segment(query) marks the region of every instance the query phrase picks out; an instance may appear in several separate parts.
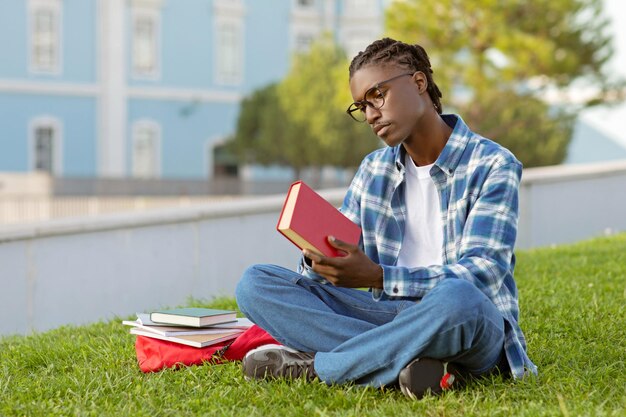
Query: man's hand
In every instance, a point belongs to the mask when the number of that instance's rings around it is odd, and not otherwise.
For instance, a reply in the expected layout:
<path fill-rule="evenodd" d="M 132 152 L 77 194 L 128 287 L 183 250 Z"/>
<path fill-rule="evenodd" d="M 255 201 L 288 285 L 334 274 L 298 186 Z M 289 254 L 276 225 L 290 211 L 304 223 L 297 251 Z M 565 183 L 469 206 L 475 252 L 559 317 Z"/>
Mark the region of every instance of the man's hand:
<path fill-rule="evenodd" d="M 334 285 L 339 287 L 358 288 L 368 287 L 377 288 L 383 288 L 383 271 L 381 266 L 375 263 L 357 246 L 346 243 L 329 236 L 328 239 L 329 244 L 335 248 L 346 253 L 346 256 L 338 257 L 327 257 L 316 254 L 308 250 L 303 250 L 304 256 L 311 259 L 313 270 L 317 273 L 321 275 Z"/>

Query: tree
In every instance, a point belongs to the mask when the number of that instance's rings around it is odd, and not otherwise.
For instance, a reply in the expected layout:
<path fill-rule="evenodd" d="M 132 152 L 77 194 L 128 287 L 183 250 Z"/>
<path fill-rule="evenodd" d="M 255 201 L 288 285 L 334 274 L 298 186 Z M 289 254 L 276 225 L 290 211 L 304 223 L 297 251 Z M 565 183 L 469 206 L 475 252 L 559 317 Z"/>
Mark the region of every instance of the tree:
<path fill-rule="evenodd" d="M 311 165 L 318 165 L 330 164 L 345 167 L 357 167 L 364 155 L 377 147 L 380 143 L 365 124 L 356 123 L 344 112 L 352 101 L 348 83 L 348 61 L 342 49 L 335 44 L 329 35 L 325 35 L 312 44 L 311 49 L 306 53 L 296 55 L 289 73 L 279 86 L 279 99 L 283 108 L 287 110 L 291 119 L 297 124 L 305 128 L 319 151 L 311 161 Z"/>
<path fill-rule="evenodd" d="M 256 163 L 265 165 L 274 164 L 282 164 L 289 165 L 298 171 L 307 165 L 306 149 L 299 145 L 307 140 L 298 142 L 292 141 L 298 130 L 292 121 L 287 120 L 287 114 L 283 111 L 278 98 L 278 84 L 273 83 L 257 90 L 242 101 L 235 134 L 228 143 L 228 147 L 241 163 Z M 307 134 L 303 130 L 299 136 Z"/>
<path fill-rule="evenodd" d="M 605 65 L 612 55 L 611 38 L 606 32 L 607 20 L 602 14 L 602 0 L 475 0 L 471 1 L 451 0 L 407 0 L 394 2 L 387 11 L 386 23 L 390 37 L 423 45 L 431 57 L 435 80 L 444 94 L 444 101 L 460 112 L 473 129 L 504 144 L 515 151 L 526 167 L 559 163 L 565 158 L 576 114 L 584 106 L 603 102 L 619 83 L 606 74 Z M 575 82 L 582 79 L 598 91 L 583 104 L 556 107 L 541 100 L 549 91 L 565 91 Z"/>
<path fill-rule="evenodd" d="M 348 81 L 348 62 L 344 52 L 326 35 L 313 43 L 309 52 L 295 55 L 289 73 L 280 83 L 267 86 L 254 92 L 251 96 L 243 101 L 237 125 L 237 129 L 230 146 L 242 163 L 281 164 L 293 167 L 296 179 L 304 167 L 318 168 L 327 164 L 342 167 L 356 167 L 365 155 L 381 144 L 367 126 L 353 121 L 344 111 L 351 102 Z"/>
<path fill-rule="evenodd" d="M 493 90 L 483 93 L 479 106 L 467 106 L 463 114 L 466 122 L 482 135 L 489 138 L 493 138 L 510 150 L 523 162 L 526 167 L 553 165 L 564 160 L 573 130 L 575 117 L 572 112 L 556 109 L 549 109 L 548 105 L 539 99 L 529 94 L 521 94 L 514 91 L 506 91 Z"/>

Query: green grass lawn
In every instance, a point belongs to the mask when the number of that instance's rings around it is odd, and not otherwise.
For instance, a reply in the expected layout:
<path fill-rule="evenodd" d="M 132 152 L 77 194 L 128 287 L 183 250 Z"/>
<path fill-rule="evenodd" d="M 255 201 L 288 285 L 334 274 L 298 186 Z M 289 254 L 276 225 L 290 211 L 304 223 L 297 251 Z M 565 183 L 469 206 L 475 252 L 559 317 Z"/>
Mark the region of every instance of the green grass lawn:
<path fill-rule="evenodd" d="M 626 311 L 626 234 L 573 245 L 518 253 L 517 281 L 520 292 L 521 324 L 527 336 L 530 356 L 539 367 L 539 377 L 516 382 L 495 377 L 470 383 L 465 389 L 413 402 L 394 390 L 366 389 L 353 385 L 329 387 L 321 383 L 285 382 L 247 382 L 242 376 L 239 363 L 214 366 L 197 366 L 148 374 L 141 373 L 136 363 L 133 336 L 117 321 L 81 327 L 66 327 L 28 337 L 11 337 L 0 339 L 0 415 L 41 416 L 64 415 L 124 416 L 131 415 L 159 416 L 164 415 L 257 416 L 410 416 L 518 415 L 531 416 L 626 416 Z M 217 300 L 207 305 L 217 307 L 235 307 L 234 300 Z"/>

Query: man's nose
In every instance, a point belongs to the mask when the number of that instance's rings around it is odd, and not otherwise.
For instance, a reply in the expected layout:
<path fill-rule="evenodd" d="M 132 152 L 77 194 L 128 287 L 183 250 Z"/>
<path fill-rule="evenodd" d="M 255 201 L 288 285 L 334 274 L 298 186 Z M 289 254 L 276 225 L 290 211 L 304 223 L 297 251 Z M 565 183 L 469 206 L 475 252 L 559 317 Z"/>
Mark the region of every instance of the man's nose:
<path fill-rule="evenodd" d="M 370 105 L 367 105 L 365 111 L 366 121 L 367 119 L 368 124 L 373 124 L 377 119 L 381 117 L 381 114 L 380 109 L 378 109 Z"/>

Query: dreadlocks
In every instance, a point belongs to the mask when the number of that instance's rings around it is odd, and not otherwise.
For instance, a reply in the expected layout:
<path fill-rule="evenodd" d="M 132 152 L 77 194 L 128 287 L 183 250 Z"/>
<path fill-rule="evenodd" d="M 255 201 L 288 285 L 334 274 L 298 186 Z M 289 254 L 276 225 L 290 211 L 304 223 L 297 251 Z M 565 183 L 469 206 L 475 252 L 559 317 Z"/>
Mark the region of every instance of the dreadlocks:
<path fill-rule="evenodd" d="M 432 72 L 430 61 L 424 48 L 419 45 L 411 45 L 389 38 L 384 38 L 371 43 L 365 50 L 360 52 L 352 61 L 349 68 L 349 75 L 351 79 L 355 72 L 363 67 L 374 64 L 383 63 L 391 63 L 410 70 L 423 72 L 427 79 L 428 84 L 427 91 L 438 113 L 442 114 L 442 106 L 440 100 L 442 94 L 432 78 L 433 70 Z"/>

